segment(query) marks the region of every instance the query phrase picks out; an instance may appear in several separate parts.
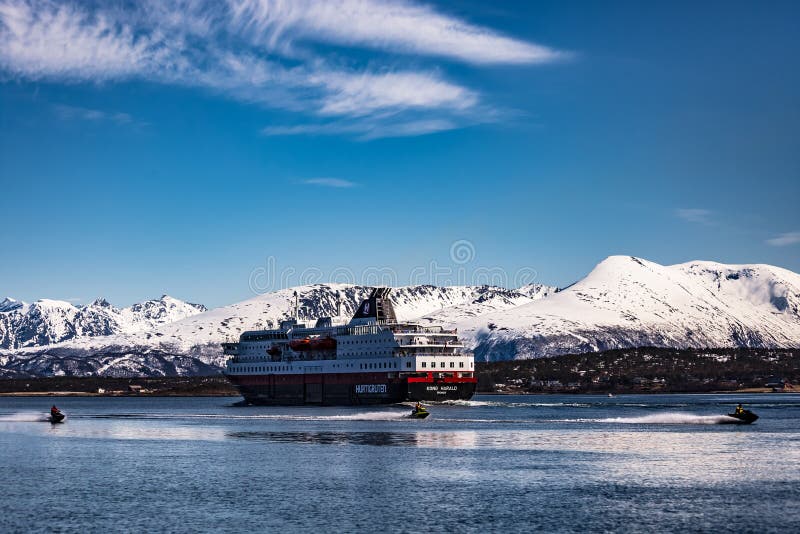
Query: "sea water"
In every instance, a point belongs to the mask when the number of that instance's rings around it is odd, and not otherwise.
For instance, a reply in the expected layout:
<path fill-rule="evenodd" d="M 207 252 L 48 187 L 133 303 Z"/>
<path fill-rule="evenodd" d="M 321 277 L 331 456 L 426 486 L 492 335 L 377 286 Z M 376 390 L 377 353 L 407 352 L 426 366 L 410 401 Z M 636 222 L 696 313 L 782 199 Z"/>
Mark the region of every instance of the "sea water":
<path fill-rule="evenodd" d="M 236 398 L 60 398 L 36 397 L 0 399 L 0 532 L 214 531 L 421 532 L 564 532 L 615 531 L 800 532 L 800 394 L 768 394 L 744 396 L 713 395 L 527 396 L 476 396 L 472 401 L 430 406 L 431 416 L 425 420 L 408 419 L 409 406 L 363 407 L 235 407 Z M 762 417 L 753 425 L 728 425 L 727 413 L 740 401 Z M 54 402 L 68 415 L 65 424 L 52 425 L 44 420 Z"/>

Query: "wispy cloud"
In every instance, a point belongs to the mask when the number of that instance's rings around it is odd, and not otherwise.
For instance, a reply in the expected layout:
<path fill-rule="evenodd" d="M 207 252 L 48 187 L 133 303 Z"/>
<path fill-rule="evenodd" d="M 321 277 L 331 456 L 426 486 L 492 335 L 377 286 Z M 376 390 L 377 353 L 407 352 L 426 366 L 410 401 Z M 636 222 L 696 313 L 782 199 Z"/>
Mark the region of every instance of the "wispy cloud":
<path fill-rule="evenodd" d="M 245 102 L 297 112 L 324 131 L 331 117 L 354 125 L 339 124 L 340 132 L 348 129 L 363 139 L 396 135 L 416 135 L 482 122 L 491 108 L 479 92 L 444 76 L 442 66 L 430 63 L 436 57 L 476 64 L 532 64 L 559 60 L 565 53 L 508 36 L 410 1 L 360 0 L 230 0 L 226 2 L 174 0 L 142 0 L 136 3 L 35 0 L 0 0 L 0 70 L 15 78 L 70 83 L 113 83 L 133 79 L 165 84 L 199 87 Z M 344 47 L 360 47 L 382 52 L 366 61 L 357 54 L 349 58 Z"/>
<path fill-rule="evenodd" d="M 262 133 L 267 136 L 320 135 L 340 135 L 345 134 L 354 136 L 358 140 L 366 141 L 374 139 L 389 137 L 401 137 L 423 135 L 450 130 L 459 127 L 448 119 L 406 120 L 401 118 L 396 120 L 346 120 L 333 122 L 290 125 L 274 125 L 263 128 Z"/>
<path fill-rule="evenodd" d="M 5 0 L 0 5 L 0 63 L 4 69 L 27 79 L 57 79 L 69 81 L 100 81 L 122 78 L 145 73 L 156 63 L 165 58 L 166 45 L 155 35 L 135 35 L 133 28 L 115 21 L 103 13 L 90 14 L 77 5 L 59 4 L 45 0 L 36 4 L 21 0 Z"/>
<path fill-rule="evenodd" d="M 773 238 L 767 240 L 766 243 L 773 246 L 786 246 L 800 243 L 800 231 L 795 231 L 781 234 Z"/>
<path fill-rule="evenodd" d="M 712 224 L 712 217 L 713 213 L 709 210 L 696 208 L 680 208 L 675 210 L 675 215 L 680 218 L 688 222 L 704 224 Z"/>
<path fill-rule="evenodd" d="M 305 180 L 302 183 L 306 184 L 337 188 L 350 188 L 358 185 L 354 182 L 337 178 L 314 178 Z"/>
<path fill-rule="evenodd" d="M 480 64 L 503 63 L 518 64 L 551 62 L 568 56 L 568 54 L 543 46 L 504 36 L 498 33 L 438 12 L 428 6 L 401 1 L 371 0 L 230 0 L 233 27 L 238 31 L 250 33 L 256 40 L 272 47 L 287 37 L 291 38 L 373 48 L 405 53 L 442 56 L 461 61 Z"/>
<path fill-rule="evenodd" d="M 94 109 L 59 104 L 55 104 L 53 108 L 57 116 L 64 120 L 73 120 L 75 119 L 96 122 L 112 122 L 120 125 L 131 124 L 141 125 L 142 123 L 135 121 L 130 114 L 122 112 L 112 112 Z"/>
<path fill-rule="evenodd" d="M 340 73 L 324 73 L 316 80 L 327 88 L 328 93 L 319 112 L 326 115 L 367 115 L 379 110 L 398 108 L 422 108 L 431 107 L 461 110 L 473 107 L 477 102 L 477 96 L 467 89 L 439 79 L 430 73 L 397 73 L 353 75 Z"/>

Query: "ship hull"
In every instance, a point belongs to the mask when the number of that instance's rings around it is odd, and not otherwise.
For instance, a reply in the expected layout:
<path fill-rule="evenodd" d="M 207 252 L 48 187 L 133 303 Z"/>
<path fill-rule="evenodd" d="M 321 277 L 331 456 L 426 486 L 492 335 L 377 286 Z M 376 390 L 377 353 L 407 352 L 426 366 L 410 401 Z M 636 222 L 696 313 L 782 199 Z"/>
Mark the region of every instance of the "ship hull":
<path fill-rule="evenodd" d="M 228 379 L 235 385 L 248 404 L 259 405 L 322 405 L 337 406 L 391 404 L 412 401 L 431 402 L 457 400 L 469 400 L 474 395 L 477 384 L 476 378 L 458 378 L 436 379 L 430 376 L 426 378 L 398 378 L 379 373 L 272 375 L 228 375 Z"/>

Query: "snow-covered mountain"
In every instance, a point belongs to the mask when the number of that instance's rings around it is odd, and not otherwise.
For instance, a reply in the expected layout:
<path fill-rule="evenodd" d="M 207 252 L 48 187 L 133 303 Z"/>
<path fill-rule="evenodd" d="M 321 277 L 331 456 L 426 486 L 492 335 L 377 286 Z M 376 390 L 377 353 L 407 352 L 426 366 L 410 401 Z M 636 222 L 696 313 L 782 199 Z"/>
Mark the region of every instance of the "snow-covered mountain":
<path fill-rule="evenodd" d="M 767 265 L 726 265 L 702 260 L 668 267 L 630 256 L 612 256 L 600 263 L 586 278 L 544 300 L 463 320 L 457 323 L 464 335 L 470 339 L 478 360 L 528 358 L 641 346 L 688 348 L 725 347 L 800 347 L 800 275 L 784 269 Z"/>
<path fill-rule="evenodd" d="M 630 256 L 613 256 L 598 264 L 586 278 L 562 290 L 538 284 L 513 290 L 488 286 L 437 287 L 426 285 L 395 288 L 391 295 L 399 319 L 445 324 L 456 328 L 480 360 L 528 358 L 642 346 L 686 348 L 761 347 L 800 347 L 800 274 L 767 265 L 729 265 L 698 261 L 668 267 Z M 273 326 L 292 313 L 294 290 L 298 293 L 301 320 L 340 314 L 345 321 L 371 288 L 341 284 L 318 284 L 282 290 L 164 324 L 100 337 L 81 337 L 43 347 L 24 347 L 0 352 L 0 372 L 6 375 L 45 374 L 163 375 L 211 372 L 224 364 L 219 343 L 236 339 L 243 330 Z M 57 333 L 76 323 L 66 312 L 48 312 L 50 331 Z M 58 310 L 64 306 L 50 303 L 40 305 Z M 91 321 L 102 332 L 103 320 Z M 92 309 L 105 309 L 97 303 Z"/>
<path fill-rule="evenodd" d="M 22 302 L 9 297 L 5 297 L 0 303 L 0 313 L 5 312 L 9 312 L 22 307 L 26 304 Z"/>
<path fill-rule="evenodd" d="M 220 347 L 221 341 L 237 339 L 243 330 L 268 327 L 293 314 L 294 292 L 298 293 L 300 319 L 310 321 L 321 316 L 338 316 L 345 322 L 372 288 L 342 284 L 318 284 L 286 289 L 258 296 L 236 304 L 215 309 L 151 329 L 99 337 L 86 337 L 40 347 L 23 347 L 13 351 L 0 351 L 0 369 L 5 369 L 5 375 L 44 374 L 86 374 L 95 373 L 108 375 L 161 374 L 186 374 L 221 367 L 224 363 Z M 459 319 L 520 306 L 545 297 L 557 289 L 552 287 L 532 285 L 515 290 L 489 286 L 464 286 L 440 287 L 421 285 L 393 289 L 392 296 L 398 318 L 452 322 Z"/>
<path fill-rule="evenodd" d="M 188 303 L 165 295 L 158 299 L 150 300 L 120 309 L 113 306 L 104 299 L 98 299 L 86 306 L 77 307 L 66 301 L 43 299 L 30 304 L 7 298 L 0 302 L 0 348 L 11 349 L 49 345 L 67 340 L 110 335 L 120 333 L 132 333 L 153 329 L 160 325 L 172 322 L 207 311 L 204 306 Z"/>

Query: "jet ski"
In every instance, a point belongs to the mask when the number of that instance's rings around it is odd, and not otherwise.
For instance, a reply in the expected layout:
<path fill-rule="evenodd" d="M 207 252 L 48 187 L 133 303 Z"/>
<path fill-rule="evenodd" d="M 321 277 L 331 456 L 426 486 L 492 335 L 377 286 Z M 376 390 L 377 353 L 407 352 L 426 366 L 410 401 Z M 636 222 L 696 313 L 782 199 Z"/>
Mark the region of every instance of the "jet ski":
<path fill-rule="evenodd" d="M 51 416 L 47 419 L 53 424 L 62 423 L 65 418 L 65 416 L 62 412 L 58 411 L 59 412 L 51 412 Z"/>
<path fill-rule="evenodd" d="M 423 419 L 429 416 L 430 414 L 424 407 L 420 406 L 419 408 L 415 407 L 412 411 L 409 416 L 410 418 Z"/>
<path fill-rule="evenodd" d="M 734 413 L 728 414 L 727 413 L 728 417 L 738 420 L 730 422 L 730 424 L 750 424 L 756 421 L 760 417 L 755 414 L 749 410 L 744 410 L 740 413 Z"/>

